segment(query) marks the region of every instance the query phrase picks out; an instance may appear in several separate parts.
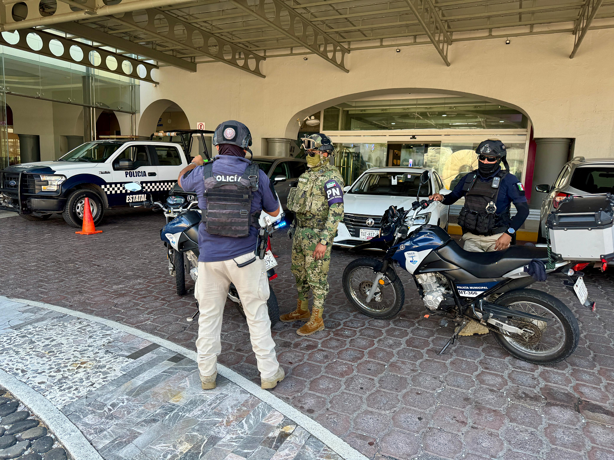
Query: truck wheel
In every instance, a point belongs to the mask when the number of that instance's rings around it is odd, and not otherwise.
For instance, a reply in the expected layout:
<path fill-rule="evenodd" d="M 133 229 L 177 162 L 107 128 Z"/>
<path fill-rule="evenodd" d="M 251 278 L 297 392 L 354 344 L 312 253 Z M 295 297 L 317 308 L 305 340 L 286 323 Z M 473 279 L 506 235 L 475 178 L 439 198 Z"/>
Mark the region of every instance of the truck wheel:
<path fill-rule="evenodd" d="M 71 226 L 77 228 L 81 228 L 82 224 L 84 209 L 85 197 L 89 198 L 92 215 L 95 225 L 99 225 L 102 221 L 104 216 L 104 207 L 101 199 L 94 191 L 81 189 L 73 192 L 68 199 L 62 215 L 66 223 Z"/>

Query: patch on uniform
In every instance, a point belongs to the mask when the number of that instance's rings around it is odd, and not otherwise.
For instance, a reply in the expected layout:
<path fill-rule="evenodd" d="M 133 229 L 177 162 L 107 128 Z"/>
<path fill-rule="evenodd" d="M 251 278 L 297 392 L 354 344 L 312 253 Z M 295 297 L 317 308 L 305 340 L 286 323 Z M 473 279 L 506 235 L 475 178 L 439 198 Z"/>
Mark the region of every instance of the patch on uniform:
<path fill-rule="evenodd" d="M 333 204 L 339 203 L 343 203 L 343 191 L 341 186 L 334 180 L 330 180 L 326 182 L 325 187 L 326 195 L 329 207 Z"/>
<path fill-rule="evenodd" d="M 225 139 L 229 140 L 233 140 L 234 139 L 236 135 L 236 131 L 232 128 L 231 127 L 227 127 L 224 131 L 223 134 Z"/>
<path fill-rule="evenodd" d="M 524 192 L 525 190 L 523 185 L 521 185 L 523 184 L 519 182 L 518 181 L 517 186 L 519 190 L 519 191 Z"/>

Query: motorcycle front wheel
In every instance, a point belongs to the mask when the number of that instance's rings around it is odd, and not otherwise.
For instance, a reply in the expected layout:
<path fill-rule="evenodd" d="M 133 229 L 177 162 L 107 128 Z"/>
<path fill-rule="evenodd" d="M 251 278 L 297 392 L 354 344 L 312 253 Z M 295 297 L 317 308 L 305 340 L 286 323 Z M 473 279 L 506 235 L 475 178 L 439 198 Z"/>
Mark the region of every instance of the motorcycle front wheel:
<path fill-rule="evenodd" d="M 177 295 L 182 296 L 186 294 L 185 279 L 185 273 L 184 254 L 181 252 L 173 250 L 174 258 L 176 289 Z"/>
<path fill-rule="evenodd" d="M 361 258 L 353 261 L 345 268 L 342 280 L 344 292 L 347 298 L 358 311 L 367 316 L 379 319 L 390 319 L 397 315 L 403 306 L 405 293 L 404 288 L 401 281 L 390 268 L 383 279 L 384 283 L 377 286 L 375 294 L 370 302 L 366 302 L 377 274 L 377 270 L 381 268 L 382 262 L 373 258 Z"/>
<path fill-rule="evenodd" d="M 522 360 L 536 364 L 555 364 L 570 356 L 575 350 L 578 344 L 580 334 L 578 323 L 574 315 L 565 304 L 558 299 L 544 292 L 530 289 L 521 289 L 504 294 L 496 300 L 496 304 L 541 317 L 549 321 L 542 321 L 516 317 L 511 314 L 505 322 L 528 332 L 524 335 L 513 335 L 502 332 L 495 334 L 497 341 L 512 355 Z"/>

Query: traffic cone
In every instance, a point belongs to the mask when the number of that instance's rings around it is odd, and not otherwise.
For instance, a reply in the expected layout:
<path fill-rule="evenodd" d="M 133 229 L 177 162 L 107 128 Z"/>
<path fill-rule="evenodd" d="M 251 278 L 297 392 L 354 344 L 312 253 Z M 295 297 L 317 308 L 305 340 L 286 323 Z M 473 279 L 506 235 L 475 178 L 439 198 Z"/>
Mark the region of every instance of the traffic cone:
<path fill-rule="evenodd" d="M 82 231 L 75 232 L 76 234 L 89 235 L 100 233 L 103 231 L 96 230 L 91 212 L 90 204 L 88 196 L 87 198 L 86 196 L 84 206 L 84 214 L 82 226 Z"/>

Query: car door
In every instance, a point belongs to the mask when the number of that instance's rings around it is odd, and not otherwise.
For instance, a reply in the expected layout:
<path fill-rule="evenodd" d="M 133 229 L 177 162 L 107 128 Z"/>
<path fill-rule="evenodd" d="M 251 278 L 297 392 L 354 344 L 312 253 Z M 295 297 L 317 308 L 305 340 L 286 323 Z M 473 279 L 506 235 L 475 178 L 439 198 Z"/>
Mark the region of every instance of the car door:
<path fill-rule="evenodd" d="M 129 145 L 112 159 L 112 178 L 113 186 L 105 190 L 110 206 L 124 205 L 132 202 L 143 201 L 147 198 L 145 193 L 149 191 L 147 185 L 151 181 L 157 181 L 158 169 L 153 162 L 151 153 L 147 145 Z M 142 184 L 142 190 L 138 192 L 128 192 L 123 185 L 130 182 L 136 182 Z M 121 159 L 133 161 L 133 168 L 130 170 L 122 170 L 118 169 L 118 164 Z"/>
<path fill-rule="evenodd" d="M 155 164 L 157 164 L 158 172 L 158 182 L 152 186 L 158 194 L 161 199 L 166 199 L 169 191 L 177 181 L 180 172 L 186 164 L 183 162 L 183 157 L 176 145 L 154 145 L 150 147 L 153 152 Z"/>

